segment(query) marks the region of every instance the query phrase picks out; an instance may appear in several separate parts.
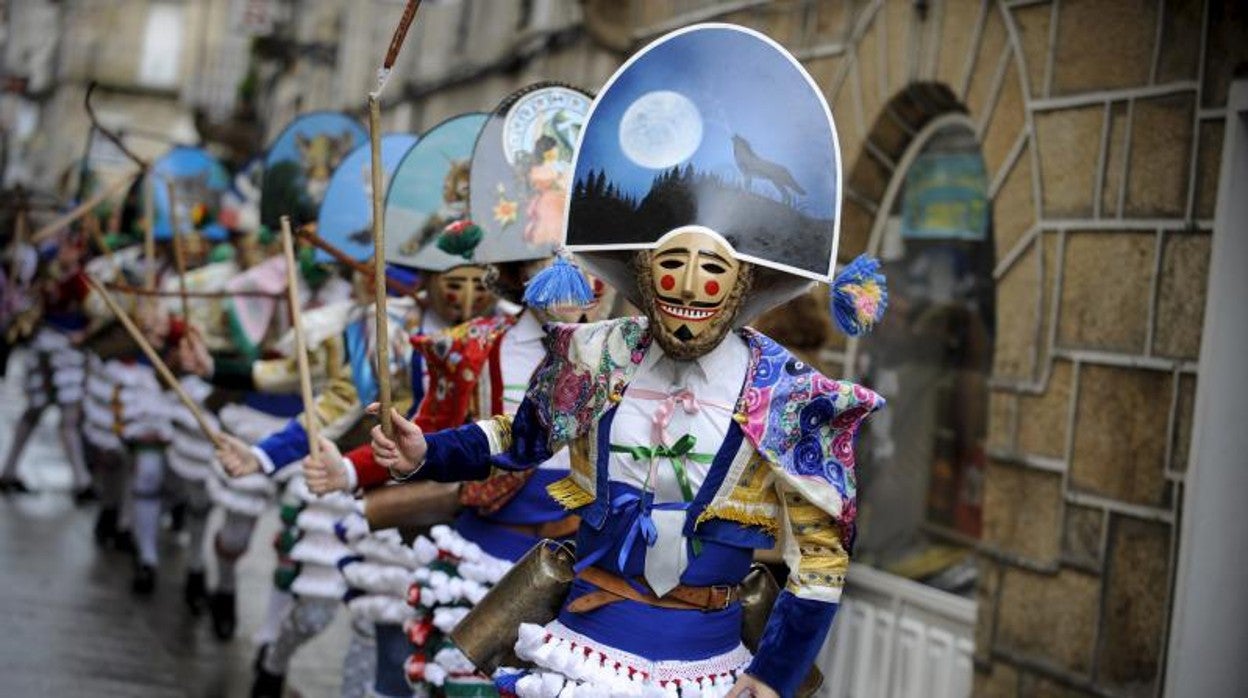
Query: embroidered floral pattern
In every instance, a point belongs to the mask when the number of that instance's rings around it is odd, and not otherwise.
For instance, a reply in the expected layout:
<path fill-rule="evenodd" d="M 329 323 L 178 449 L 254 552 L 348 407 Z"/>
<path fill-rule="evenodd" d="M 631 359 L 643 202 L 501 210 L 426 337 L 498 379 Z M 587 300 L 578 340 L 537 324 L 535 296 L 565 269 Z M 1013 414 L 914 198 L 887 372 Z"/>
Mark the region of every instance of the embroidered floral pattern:
<path fill-rule="evenodd" d="M 863 419 L 884 404 L 883 398 L 866 388 L 849 382 L 829 379 L 793 357 L 788 351 L 758 331 L 746 328 L 740 332 L 752 351 L 746 384 L 736 406 L 736 418 L 748 440 L 790 485 L 839 521 L 842 526 L 852 526 L 856 488 L 853 447 L 855 433 Z M 528 394 L 549 432 L 552 444 L 570 441 L 584 433 L 610 406 L 612 398 L 628 383 L 651 341 L 647 323 L 643 318 L 625 318 L 592 325 L 558 325 L 548 328 L 549 357 L 538 370 Z"/>

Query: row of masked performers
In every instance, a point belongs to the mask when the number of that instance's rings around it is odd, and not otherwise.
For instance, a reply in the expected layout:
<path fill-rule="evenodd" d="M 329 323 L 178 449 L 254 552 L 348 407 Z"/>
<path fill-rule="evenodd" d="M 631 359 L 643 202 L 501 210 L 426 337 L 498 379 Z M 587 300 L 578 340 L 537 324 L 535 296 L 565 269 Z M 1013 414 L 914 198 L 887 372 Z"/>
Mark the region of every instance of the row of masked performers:
<path fill-rule="evenodd" d="M 0 480 L 7 491 L 28 488 L 15 474 L 18 454 L 47 404 L 61 405 L 62 437 L 80 498 L 99 493 L 98 541 L 135 549 L 134 591 L 149 594 L 156 585 L 161 514 L 174 500 L 183 510 L 191 541 L 184 591 L 189 608 L 207 611 L 222 640 L 236 633 L 237 560 L 249 549 L 259 519 L 275 506 L 281 522 L 268 609 L 259 626 L 253 696 L 282 696 L 295 654 L 344 608 L 352 627 L 342 666 L 343 696 L 808 696 L 820 683 L 815 661 L 839 606 L 855 530 L 854 440 L 860 425 L 884 400 L 866 387 L 830 378 L 748 323 L 826 282 L 834 323 L 851 335 L 867 330 L 885 310 L 884 281 L 865 257 L 836 270 L 842 175 L 834 123 L 817 86 L 789 54 L 761 34 L 729 25 L 704 25 L 665 36 L 631 58 L 596 96 L 564 85 L 540 82 L 510 95 L 490 113 L 460 114 L 416 136 L 382 138 L 386 248 L 373 250 L 367 134 L 344 114 L 316 113 L 295 122 L 272 144 L 260 175 L 234 183 L 245 206 L 198 220 L 264 221 L 275 212 L 289 214 L 302 230 L 296 291 L 311 375 L 299 376 L 289 311 L 288 264 L 267 235 L 246 254 L 188 253 L 166 240 L 152 259 L 137 245 L 81 263 L 81 245 L 64 244 L 55 255 L 58 283 L 45 285 L 44 319 L 28 334 L 27 408 Z M 177 372 L 193 407 L 172 397 L 146 354 L 112 331 L 96 289 L 112 289 L 137 319 L 142 335 Z M 377 253 L 387 262 L 386 337 L 380 334 L 369 261 Z M 167 240 L 178 242 L 180 210 L 169 195 Z M 382 384 L 390 386 L 389 426 L 378 425 Z M 309 405 L 296 396 L 302 377 L 310 377 L 314 395 Z"/>

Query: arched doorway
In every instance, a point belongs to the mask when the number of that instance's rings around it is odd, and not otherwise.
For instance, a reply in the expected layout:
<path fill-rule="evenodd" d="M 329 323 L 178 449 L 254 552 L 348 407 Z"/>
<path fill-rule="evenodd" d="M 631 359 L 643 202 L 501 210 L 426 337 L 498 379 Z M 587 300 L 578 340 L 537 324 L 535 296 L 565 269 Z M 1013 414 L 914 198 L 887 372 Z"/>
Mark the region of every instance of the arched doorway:
<path fill-rule="evenodd" d="M 821 695 L 968 695 L 971 689 L 978 565 L 974 554 L 980 533 L 989 381 L 995 334 L 994 250 L 988 184 L 980 143 L 970 118 L 958 110 L 927 116 L 894 162 L 863 248 L 880 259 L 891 289 L 888 320 L 869 336 L 849 342 L 843 355 L 847 375 L 890 396 L 889 408 L 871 421 L 859 443 L 859 536 L 841 615 L 822 662 L 830 678 Z"/>
<path fill-rule="evenodd" d="M 968 596 L 974 587 L 975 568 L 971 545 L 980 535 L 988 392 L 995 328 L 993 268 L 994 255 L 987 178 L 978 141 L 967 116 L 955 113 L 934 119 L 917 135 L 897 167 L 868 244 L 868 252 L 880 258 L 890 286 L 890 318 L 874 333 L 863 338 L 852 351 L 855 376 L 891 397 L 889 408 L 871 425 L 861 448 L 869 464 L 860 471 L 859 493 L 861 532 L 856 551 L 859 561 L 951 593 Z"/>

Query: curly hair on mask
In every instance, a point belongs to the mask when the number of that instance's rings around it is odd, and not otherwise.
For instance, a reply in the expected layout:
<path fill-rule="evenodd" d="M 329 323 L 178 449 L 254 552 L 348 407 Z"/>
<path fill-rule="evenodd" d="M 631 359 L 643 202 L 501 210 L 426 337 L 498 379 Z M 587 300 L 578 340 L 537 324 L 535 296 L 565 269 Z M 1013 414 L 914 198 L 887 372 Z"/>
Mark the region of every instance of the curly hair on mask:
<path fill-rule="evenodd" d="M 523 299 L 525 290 L 524 267 L 525 263 L 519 262 L 508 262 L 497 264 L 490 264 L 485 266 L 485 273 L 482 279 L 483 284 L 487 290 L 497 297 L 517 305 L 523 305 Z"/>

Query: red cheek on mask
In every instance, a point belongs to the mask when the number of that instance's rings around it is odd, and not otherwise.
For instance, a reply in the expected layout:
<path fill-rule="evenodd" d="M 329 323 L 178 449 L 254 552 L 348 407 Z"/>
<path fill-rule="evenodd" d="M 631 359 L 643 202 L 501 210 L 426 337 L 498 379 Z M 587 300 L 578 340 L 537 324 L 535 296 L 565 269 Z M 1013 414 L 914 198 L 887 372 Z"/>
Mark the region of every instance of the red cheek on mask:
<path fill-rule="evenodd" d="M 599 279 L 595 279 L 593 283 L 593 291 L 595 295 L 601 295 L 605 289 L 605 283 Z"/>
<path fill-rule="evenodd" d="M 457 295 L 458 294 L 450 293 L 446 295 L 446 298 L 449 303 L 457 303 L 459 299 Z"/>
<path fill-rule="evenodd" d="M 661 278 L 660 283 L 661 289 L 670 291 L 673 287 L 674 289 L 675 281 L 674 276 L 666 275 Z"/>
<path fill-rule="evenodd" d="M 716 280 L 709 280 L 704 285 L 704 289 L 707 295 L 714 296 L 720 292 L 720 286 Z"/>

